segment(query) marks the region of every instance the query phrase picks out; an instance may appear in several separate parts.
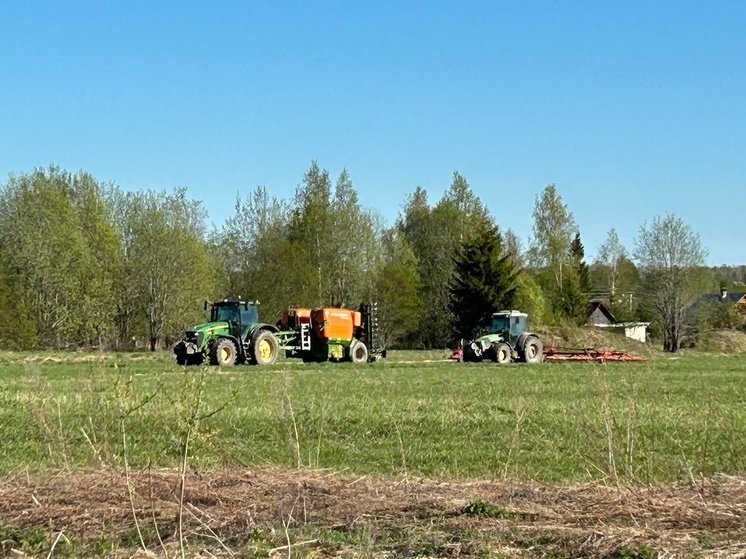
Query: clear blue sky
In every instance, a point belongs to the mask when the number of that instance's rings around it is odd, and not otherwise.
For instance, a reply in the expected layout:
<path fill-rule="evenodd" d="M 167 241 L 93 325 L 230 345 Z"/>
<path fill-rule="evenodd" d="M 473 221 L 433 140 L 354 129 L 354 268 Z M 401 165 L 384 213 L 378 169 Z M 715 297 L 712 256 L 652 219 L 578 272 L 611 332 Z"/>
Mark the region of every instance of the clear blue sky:
<path fill-rule="evenodd" d="M 365 2 L 316 0 L 291 2 L 35 1 L 4 0 L 0 5 L 0 183 L 10 174 L 53 163 L 74 172 L 80 169 L 129 189 L 169 189 L 180 184 L 203 203 L 218 226 L 232 211 L 235 197 L 264 184 L 276 197 L 289 198 L 314 158 L 335 177 L 346 167 L 365 207 L 376 209 L 392 224 L 410 191 L 423 185 L 434 203 L 450 183 L 454 169 L 463 174 L 502 227 L 510 227 L 525 241 L 531 232 L 535 195 L 553 182 L 576 218 L 589 257 L 614 226 L 629 249 L 641 223 L 670 211 L 679 215 L 699 233 L 713 263 L 746 264 L 743 238 L 746 185 L 746 2 L 602 1 Z"/>

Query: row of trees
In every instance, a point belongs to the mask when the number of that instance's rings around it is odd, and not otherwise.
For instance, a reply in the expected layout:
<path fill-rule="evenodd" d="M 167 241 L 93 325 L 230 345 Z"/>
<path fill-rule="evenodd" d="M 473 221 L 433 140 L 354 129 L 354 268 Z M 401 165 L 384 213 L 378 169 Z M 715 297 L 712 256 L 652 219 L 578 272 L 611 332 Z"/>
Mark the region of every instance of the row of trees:
<path fill-rule="evenodd" d="M 240 296 L 261 301 L 260 316 L 271 323 L 285 307 L 326 305 L 357 306 L 361 301 L 378 300 L 382 335 L 390 345 L 444 348 L 460 337 L 470 338 L 487 324 L 492 309 L 519 308 L 531 313 L 534 322 L 583 321 L 588 300 L 594 293 L 606 297 L 622 318 L 654 319 L 660 327 L 666 350 L 677 351 L 685 334 L 687 306 L 697 294 L 714 288 L 712 272 L 703 267 L 706 254 L 696 234 L 677 217 L 669 214 L 642 227 L 630 256 L 613 229 L 592 262 L 587 261 L 578 226 L 553 184 L 536 196 L 533 233 L 526 250 L 513 232 L 501 229 L 459 172 L 441 198 L 431 205 L 426 191 L 418 186 L 408 197 L 396 222 L 388 227 L 376 212 L 363 208 L 346 170 L 335 181 L 314 161 L 290 200 L 277 199 L 262 186 L 236 201 L 234 212 L 220 228 L 206 229 L 206 210 L 181 187 L 170 191 L 125 191 L 113 184 L 103 184 L 85 172 L 73 174 L 54 167 L 11 176 L 0 190 L 0 316 L 5 326 L 0 332 L 0 344 L 9 348 L 126 347 L 137 341 L 153 348 L 171 343 L 187 324 L 201 320 L 201 300 Z"/>

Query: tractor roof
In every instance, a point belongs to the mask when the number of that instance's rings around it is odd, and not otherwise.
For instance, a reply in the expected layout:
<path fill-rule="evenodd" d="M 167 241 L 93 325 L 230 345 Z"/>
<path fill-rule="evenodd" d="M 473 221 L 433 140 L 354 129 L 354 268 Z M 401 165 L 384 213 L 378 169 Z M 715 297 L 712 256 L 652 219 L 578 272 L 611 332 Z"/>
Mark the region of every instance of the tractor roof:
<path fill-rule="evenodd" d="M 527 317 L 528 315 L 517 310 L 502 310 L 492 314 L 493 317 L 515 317 L 520 316 Z"/>
<path fill-rule="evenodd" d="M 254 301 L 234 300 L 225 299 L 221 301 L 215 301 L 210 304 L 217 306 L 224 306 L 243 305 L 256 306 L 260 303 L 258 301 Z"/>

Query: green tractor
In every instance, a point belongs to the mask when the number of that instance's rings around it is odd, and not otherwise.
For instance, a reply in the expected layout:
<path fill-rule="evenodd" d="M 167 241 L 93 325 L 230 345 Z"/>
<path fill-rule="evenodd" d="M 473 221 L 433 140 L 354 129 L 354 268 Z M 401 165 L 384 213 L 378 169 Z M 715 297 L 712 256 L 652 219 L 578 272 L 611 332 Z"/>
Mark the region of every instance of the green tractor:
<path fill-rule="evenodd" d="M 258 302 L 253 302 L 225 300 L 209 304 L 210 312 L 210 321 L 196 325 L 186 330 L 184 338 L 175 345 L 174 351 L 178 365 L 195 365 L 203 363 L 206 358 L 211 365 L 228 366 L 241 363 L 268 365 L 275 363 L 279 354 L 280 345 L 276 335 L 277 327 L 259 322 L 257 308 Z M 205 302 L 205 311 L 209 302 Z"/>
<path fill-rule="evenodd" d="M 500 311 L 493 314 L 489 333 L 465 344 L 462 349 L 462 361 L 480 362 L 489 359 L 501 364 L 513 361 L 519 361 L 529 363 L 539 363 L 543 361 L 543 347 L 541 342 L 535 334 L 527 330 L 527 314 L 513 310 L 509 311 Z"/>

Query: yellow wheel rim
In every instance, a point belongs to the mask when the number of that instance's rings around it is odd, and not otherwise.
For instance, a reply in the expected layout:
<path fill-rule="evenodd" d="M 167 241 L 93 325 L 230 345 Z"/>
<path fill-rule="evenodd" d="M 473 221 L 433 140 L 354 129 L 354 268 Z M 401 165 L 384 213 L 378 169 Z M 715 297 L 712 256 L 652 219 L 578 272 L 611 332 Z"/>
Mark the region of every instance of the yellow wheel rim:
<path fill-rule="evenodd" d="M 264 339 L 259 342 L 258 347 L 258 353 L 262 361 L 266 361 L 270 359 L 272 354 L 272 346 L 271 342 L 266 339 Z"/>
<path fill-rule="evenodd" d="M 232 354 L 230 348 L 223 346 L 220 350 L 220 357 L 222 362 L 227 362 L 230 358 Z"/>

